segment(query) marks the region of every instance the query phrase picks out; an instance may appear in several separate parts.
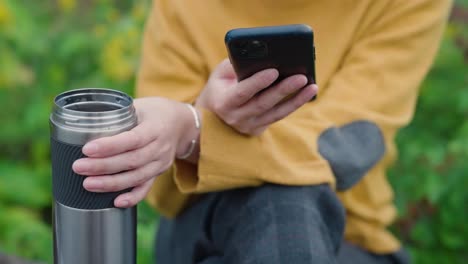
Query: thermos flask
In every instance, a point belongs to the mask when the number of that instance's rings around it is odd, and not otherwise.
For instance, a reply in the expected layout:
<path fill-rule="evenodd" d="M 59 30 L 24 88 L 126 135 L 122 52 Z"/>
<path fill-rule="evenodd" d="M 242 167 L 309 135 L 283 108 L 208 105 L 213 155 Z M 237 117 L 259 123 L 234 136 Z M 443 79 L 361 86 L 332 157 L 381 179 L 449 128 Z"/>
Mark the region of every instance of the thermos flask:
<path fill-rule="evenodd" d="M 131 97 L 122 92 L 106 89 L 87 88 L 68 91 L 61 94 L 55 98 L 52 113 L 50 117 L 51 143 L 52 173 L 54 208 L 53 218 L 54 224 L 54 264 L 136 264 L 136 207 L 124 209 L 114 207 L 113 203 L 115 198 L 120 194 L 130 190 L 124 190 L 119 192 L 101 193 L 88 192 L 83 186 L 84 177 L 73 172 L 72 165 L 75 160 L 83 157 L 82 148 L 86 142 L 102 137 L 111 136 L 132 129 L 137 123 L 137 118 Z"/>

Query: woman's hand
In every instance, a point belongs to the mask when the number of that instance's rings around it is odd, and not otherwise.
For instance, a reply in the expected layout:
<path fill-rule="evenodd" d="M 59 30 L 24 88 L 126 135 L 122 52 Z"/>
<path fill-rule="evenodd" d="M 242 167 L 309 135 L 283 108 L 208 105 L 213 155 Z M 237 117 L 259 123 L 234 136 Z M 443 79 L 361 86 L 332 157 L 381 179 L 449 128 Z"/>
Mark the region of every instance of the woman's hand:
<path fill-rule="evenodd" d="M 302 75 L 296 75 L 289 77 L 270 87 L 278 77 L 278 71 L 274 69 L 269 69 L 259 72 L 248 78 L 238 83 L 234 70 L 227 58 L 218 66 L 212 74 L 206 86 L 197 100 L 196 106 L 205 108 L 215 113 L 227 124 L 241 133 L 249 135 L 259 135 L 270 125 L 284 118 L 309 101 L 317 92 L 318 88 L 315 84 L 306 86 L 307 82 L 306 76 Z M 295 93 L 295 95 L 284 101 L 282 100 Z M 261 91 L 268 86 L 267 90 Z"/>
<path fill-rule="evenodd" d="M 197 131 L 193 123 L 193 117 L 191 112 L 184 104 L 167 99 L 153 97 L 151 98 L 136 99 L 134 103 L 137 113 L 139 124 L 131 130 L 114 136 L 97 139 L 86 144 L 83 148 L 83 153 L 88 157 L 75 161 L 72 168 L 76 173 L 87 177 L 83 184 L 84 188 L 92 192 L 112 192 L 134 187 L 132 191 L 119 196 L 114 200 L 115 207 L 130 207 L 135 205 L 144 198 L 149 191 L 155 178 L 170 167 L 176 156 L 183 155 Z"/>

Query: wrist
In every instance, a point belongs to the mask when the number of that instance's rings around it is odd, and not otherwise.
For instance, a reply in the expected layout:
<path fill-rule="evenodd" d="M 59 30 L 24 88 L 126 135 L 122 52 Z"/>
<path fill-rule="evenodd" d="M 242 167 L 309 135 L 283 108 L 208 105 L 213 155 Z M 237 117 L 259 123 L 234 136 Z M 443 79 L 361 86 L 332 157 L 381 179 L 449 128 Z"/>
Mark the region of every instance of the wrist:
<path fill-rule="evenodd" d="M 201 117 L 200 112 L 196 108 L 186 104 L 181 104 L 180 118 L 181 126 L 181 134 L 177 145 L 176 154 L 176 158 L 185 159 L 193 155 L 196 149 L 198 152 L 198 148 L 196 146 L 199 142 L 200 131 L 201 127 Z"/>

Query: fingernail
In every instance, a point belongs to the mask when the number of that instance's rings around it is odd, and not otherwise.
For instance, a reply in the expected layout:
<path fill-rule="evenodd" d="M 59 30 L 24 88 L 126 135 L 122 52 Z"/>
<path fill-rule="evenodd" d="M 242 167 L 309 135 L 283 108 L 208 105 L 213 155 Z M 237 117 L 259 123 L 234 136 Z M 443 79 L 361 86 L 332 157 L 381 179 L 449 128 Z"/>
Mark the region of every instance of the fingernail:
<path fill-rule="evenodd" d="M 93 189 L 101 189 L 103 186 L 103 182 L 101 180 L 97 180 L 89 179 L 85 181 L 86 188 Z"/>
<path fill-rule="evenodd" d="M 269 69 L 265 72 L 268 72 L 266 73 L 272 77 L 270 78 L 274 78 L 276 79 L 278 77 L 279 73 L 277 69 L 271 68 L 273 69 Z"/>
<path fill-rule="evenodd" d="M 317 91 L 316 86 L 312 85 L 310 88 L 311 93 L 314 93 L 315 94 L 318 90 Z"/>
<path fill-rule="evenodd" d="M 279 71 L 276 69 L 274 69 L 274 77 L 277 78 L 278 78 L 279 74 Z"/>
<path fill-rule="evenodd" d="M 304 86 L 307 84 L 308 80 L 306 76 L 304 75 L 300 75 L 298 82 Z"/>
<path fill-rule="evenodd" d="M 98 152 L 98 145 L 94 143 L 89 143 L 87 144 L 83 147 L 82 152 L 86 155 L 92 155 Z"/>
<path fill-rule="evenodd" d="M 82 160 L 78 160 L 74 162 L 72 168 L 73 166 L 73 170 L 77 173 L 84 173 L 88 171 L 89 170 L 89 166 L 87 162 Z"/>

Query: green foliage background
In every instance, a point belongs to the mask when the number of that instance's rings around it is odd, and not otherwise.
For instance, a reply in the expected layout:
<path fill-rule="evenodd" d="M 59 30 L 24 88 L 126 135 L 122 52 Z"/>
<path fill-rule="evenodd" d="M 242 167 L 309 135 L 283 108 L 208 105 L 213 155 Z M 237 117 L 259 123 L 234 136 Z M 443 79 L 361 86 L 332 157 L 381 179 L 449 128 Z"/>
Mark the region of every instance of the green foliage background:
<path fill-rule="evenodd" d="M 32 1 L 0 0 L 0 233 L 0 252 L 52 264 L 51 199 L 48 117 L 54 96 L 65 90 L 82 87 L 106 87 L 119 89 L 132 94 L 135 72 L 138 65 L 141 33 L 150 4 L 149 0 L 122 1 L 108 0 L 64 0 Z M 411 125 L 399 133 L 398 140 L 400 159 L 390 172 L 390 179 L 394 187 L 400 217 L 394 228 L 394 232 L 399 235 L 411 252 L 415 263 L 467 263 L 468 257 L 468 197 L 466 193 L 468 185 L 468 53 L 468 0 L 458 0 L 444 38 L 443 44 L 434 67 L 423 86 L 415 118 Z M 138 263 L 152 263 L 152 246 L 157 216 L 144 202 L 139 208 L 138 245 Z"/>

